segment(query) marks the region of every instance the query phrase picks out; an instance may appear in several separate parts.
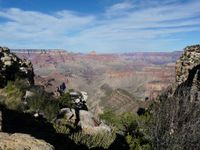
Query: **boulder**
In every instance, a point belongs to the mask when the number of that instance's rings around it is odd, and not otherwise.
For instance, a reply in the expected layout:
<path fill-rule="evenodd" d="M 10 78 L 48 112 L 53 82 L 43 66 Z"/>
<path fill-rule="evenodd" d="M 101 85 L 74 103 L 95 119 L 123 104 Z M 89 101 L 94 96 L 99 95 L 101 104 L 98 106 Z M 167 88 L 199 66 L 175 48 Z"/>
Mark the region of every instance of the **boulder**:
<path fill-rule="evenodd" d="M 29 136 L 31 135 L 17 133 L 13 134 L 10 134 L 1 132 L 0 135 L 0 149 L 3 150 L 54 150 L 54 147 L 48 143 L 44 142 L 46 141 L 35 139 L 36 138 Z"/>
<path fill-rule="evenodd" d="M 75 123 L 76 118 L 75 109 L 68 108 L 64 108 L 62 109 L 61 109 L 59 114 L 63 116 L 64 115 L 67 120 L 73 123 Z"/>
<path fill-rule="evenodd" d="M 77 118 L 78 117 L 79 119 L 79 123 L 78 123 L 79 125 L 85 133 L 92 134 L 104 132 L 109 132 L 111 131 L 110 127 L 105 124 L 97 119 L 90 111 L 83 110 L 79 110 L 77 114 L 76 115 L 75 109 L 66 108 L 62 108 L 64 109 L 61 109 L 60 114 L 65 114 L 65 118 L 69 121 L 75 124 L 75 122 Z M 79 116 L 77 116 L 78 114 Z"/>
<path fill-rule="evenodd" d="M 105 132 L 109 132 L 111 131 L 110 127 L 105 124 L 94 117 L 94 116 L 91 112 L 83 110 L 80 110 L 80 125 L 83 131 L 88 134 L 93 134 Z"/>
<path fill-rule="evenodd" d="M 21 79 L 27 79 L 30 84 L 34 84 L 34 77 L 33 66 L 31 62 L 27 60 L 23 60 L 16 56 L 16 55 L 12 53 L 11 54 L 9 49 L 4 47 L 0 47 L 0 86 L 3 87 L 6 85 L 9 80 L 14 81 L 18 78 Z"/>

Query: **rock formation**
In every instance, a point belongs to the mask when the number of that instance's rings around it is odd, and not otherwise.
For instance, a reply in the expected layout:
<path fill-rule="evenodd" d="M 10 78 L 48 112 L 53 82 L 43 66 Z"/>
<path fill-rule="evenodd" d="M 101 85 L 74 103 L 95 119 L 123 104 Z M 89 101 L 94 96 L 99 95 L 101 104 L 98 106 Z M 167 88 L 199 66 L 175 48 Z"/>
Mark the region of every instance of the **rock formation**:
<path fill-rule="evenodd" d="M 12 54 L 8 48 L 4 47 L 0 47 L 0 87 L 4 87 L 7 83 L 7 81 L 14 81 L 18 78 L 22 79 L 26 79 L 28 80 L 30 84 L 34 84 L 34 76 L 33 67 L 31 62 L 27 60 L 23 60 L 16 56 L 17 55 Z"/>
<path fill-rule="evenodd" d="M 179 84 L 186 82 L 191 85 L 195 75 L 198 71 L 200 68 L 200 45 L 195 45 L 193 46 L 189 46 L 184 49 L 184 52 L 180 58 L 180 59 L 177 60 L 175 68 L 176 68 L 176 82 Z"/>
<path fill-rule="evenodd" d="M 79 116 L 78 117 L 77 115 L 75 111 L 75 109 L 66 108 L 62 108 L 60 113 L 64 114 L 66 119 L 68 120 L 66 121 L 69 121 L 73 123 L 75 123 L 75 120 L 79 117 L 79 124 L 82 129 L 85 133 L 92 134 L 105 132 L 109 132 L 111 131 L 110 127 L 105 124 L 97 119 L 90 111 L 83 110 L 79 110 L 78 114 Z"/>
<path fill-rule="evenodd" d="M 80 110 L 80 124 L 83 131 L 88 134 L 92 134 L 106 132 L 110 132 L 111 130 L 111 128 L 102 122 L 96 119 L 92 113 L 88 111 L 82 110 Z"/>
<path fill-rule="evenodd" d="M 53 150 L 54 148 L 53 146 L 45 142 L 46 141 L 36 139 L 30 136 L 31 135 L 17 133 L 13 134 L 4 133 L 0 133 L 0 149 L 3 150 Z"/>
<path fill-rule="evenodd" d="M 174 94 L 176 95 L 180 95 L 181 96 L 189 94 L 190 96 L 190 101 L 195 101 L 199 99 L 200 99 L 200 58 L 200 45 L 193 45 L 195 46 L 190 46 L 186 47 L 183 54 L 180 58 L 176 63 L 176 82 L 178 85 L 176 89 Z"/>
<path fill-rule="evenodd" d="M 11 54 L 9 49 L 5 47 L 0 47 L 0 86 L 1 88 L 5 87 L 8 81 L 14 81 L 17 79 L 26 79 L 29 83 L 30 85 L 34 84 L 34 77 L 33 66 L 31 62 L 27 60 L 23 60 L 16 56 L 16 55 L 12 53 Z M 1 132 L 2 130 L 2 116 L 1 107 L 0 109 L 0 150 L 22 150 L 26 149 L 43 150 L 52 150 L 55 148 L 54 147 L 47 143 L 41 140 L 38 140 L 34 138 L 27 134 L 18 134 L 20 133 L 10 134 Z"/>

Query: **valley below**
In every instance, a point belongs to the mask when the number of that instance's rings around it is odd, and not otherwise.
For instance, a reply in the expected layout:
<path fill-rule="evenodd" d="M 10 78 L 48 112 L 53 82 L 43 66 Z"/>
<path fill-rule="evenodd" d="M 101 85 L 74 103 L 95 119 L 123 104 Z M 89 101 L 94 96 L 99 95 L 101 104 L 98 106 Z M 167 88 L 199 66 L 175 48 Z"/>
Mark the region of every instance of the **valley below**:
<path fill-rule="evenodd" d="M 14 49 L 11 51 L 21 58 L 30 60 L 33 64 L 35 75 L 35 80 L 36 84 L 45 86 L 46 91 L 54 93 L 59 85 L 64 82 L 68 89 L 73 89 L 79 91 L 84 91 L 88 93 L 88 98 L 87 102 L 88 106 L 93 112 L 98 114 L 108 108 L 119 114 L 128 111 L 136 112 L 141 107 L 146 107 L 150 101 L 158 95 L 162 90 L 175 81 L 175 62 L 180 56 L 182 52 L 181 51 L 171 52 L 139 52 L 119 54 L 97 54 L 95 51 L 87 54 L 77 53 L 72 53 L 62 50 L 47 50 L 21 49 L 23 50 Z"/>

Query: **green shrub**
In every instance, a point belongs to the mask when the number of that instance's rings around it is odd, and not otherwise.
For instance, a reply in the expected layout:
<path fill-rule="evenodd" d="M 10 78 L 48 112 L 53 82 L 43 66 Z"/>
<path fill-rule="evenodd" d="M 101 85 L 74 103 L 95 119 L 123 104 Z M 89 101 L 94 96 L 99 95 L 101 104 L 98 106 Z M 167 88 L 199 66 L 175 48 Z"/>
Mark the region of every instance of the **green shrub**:
<path fill-rule="evenodd" d="M 94 134 L 90 135 L 83 132 L 81 132 L 75 133 L 70 136 L 70 140 L 71 139 L 77 144 L 82 144 L 86 145 L 89 149 L 94 148 L 101 148 L 108 149 L 108 148 L 112 143 L 116 137 L 116 135 L 114 131 L 110 133 L 105 132 L 103 133 Z"/>
<path fill-rule="evenodd" d="M 147 125 L 150 119 L 150 115 L 148 113 L 142 116 L 139 116 L 130 112 L 126 112 L 121 115 L 119 115 L 117 116 L 112 110 L 108 109 L 104 112 L 104 113 L 100 115 L 100 118 L 104 120 L 107 124 L 111 125 L 116 128 L 116 131 L 121 134 L 125 136 L 126 141 L 128 144 L 130 149 L 150 149 L 151 147 L 151 145 L 149 137 L 147 133 L 148 130 Z"/>
<path fill-rule="evenodd" d="M 74 103 L 73 105 L 71 98 L 70 99 L 70 95 L 68 91 L 67 93 L 65 93 L 59 98 L 59 102 L 60 108 L 65 108 L 63 107 L 67 108 L 71 108 L 74 107 Z"/>
<path fill-rule="evenodd" d="M 72 131 L 70 130 L 74 127 L 69 123 L 67 122 L 65 118 L 61 119 L 59 119 L 59 121 L 55 123 L 53 123 L 53 126 L 57 133 L 66 134 L 68 134 Z"/>
<path fill-rule="evenodd" d="M 38 87 L 34 87 L 31 89 L 30 90 L 35 93 L 34 94 L 33 96 L 27 98 L 28 105 L 29 107 L 29 111 L 32 112 L 39 111 L 43 112 L 46 118 L 50 121 L 56 117 L 59 111 L 59 104 L 57 100 L 52 97 L 53 96 L 43 90 L 43 89 Z"/>
<path fill-rule="evenodd" d="M 130 112 L 125 112 L 127 113 L 122 114 L 120 118 L 122 126 L 122 130 L 126 138 L 126 140 L 131 150 L 132 149 L 139 149 L 137 150 L 144 149 L 150 149 L 150 142 L 149 138 L 147 134 L 147 124 L 145 123 L 149 122 L 149 116 L 150 115 L 146 114 L 142 116 L 134 115 L 134 114 Z"/>
<path fill-rule="evenodd" d="M 117 128 L 121 128 L 120 127 L 121 123 L 120 125 L 120 120 L 119 116 L 118 116 L 114 113 L 115 112 L 110 109 L 106 109 L 104 112 L 104 113 L 99 115 L 100 119 L 104 120 L 106 124 L 113 126 Z"/>
<path fill-rule="evenodd" d="M 22 91 L 24 91 L 30 88 L 30 86 L 28 80 L 21 79 L 17 79 L 16 81 L 15 79 L 14 85 L 19 89 Z"/>
<path fill-rule="evenodd" d="M 14 82 L 9 81 L 7 84 L 7 86 L 3 89 L 2 93 L 4 93 L 4 100 L 2 102 L 7 108 L 15 110 L 22 110 L 22 104 L 21 99 L 23 94 L 21 90 L 14 85 Z"/>

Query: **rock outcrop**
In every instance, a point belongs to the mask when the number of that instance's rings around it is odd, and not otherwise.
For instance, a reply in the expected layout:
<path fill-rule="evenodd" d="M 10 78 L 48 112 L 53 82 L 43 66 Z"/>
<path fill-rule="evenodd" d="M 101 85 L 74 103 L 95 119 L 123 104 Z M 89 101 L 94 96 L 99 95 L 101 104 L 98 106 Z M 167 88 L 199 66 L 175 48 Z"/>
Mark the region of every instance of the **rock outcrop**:
<path fill-rule="evenodd" d="M 1 132 L 0 135 L 0 150 L 53 150 L 54 148 L 53 146 L 49 144 L 42 140 L 34 139 L 36 138 L 29 136 L 31 135 L 17 133 L 13 134 L 10 134 Z"/>
<path fill-rule="evenodd" d="M 109 132 L 111 131 L 110 127 L 105 124 L 97 119 L 90 111 L 83 110 L 79 110 L 76 114 L 75 109 L 66 108 L 62 108 L 64 109 L 61 109 L 61 113 L 64 114 L 65 114 L 65 119 L 66 117 L 67 121 L 69 121 L 73 123 L 75 123 L 76 119 L 79 118 L 79 124 L 82 129 L 85 133 L 92 134 L 105 132 Z"/>
<path fill-rule="evenodd" d="M 198 71 L 200 67 L 200 45 L 195 45 L 193 46 L 189 46 L 184 49 L 184 52 L 180 58 L 180 59 L 177 60 L 176 65 L 176 82 L 179 84 L 186 82 L 191 86 L 193 80 L 196 73 L 200 72 Z"/>
<path fill-rule="evenodd" d="M 88 134 L 93 134 L 105 132 L 110 132 L 111 130 L 111 128 L 102 122 L 96 119 L 92 113 L 88 111 L 82 110 L 80 110 L 80 124 L 83 131 Z"/>
<path fill-rule="evenodd" d="M 34 84 L 34 77 L 33 66 L 31 62 L 27 60 L 23 60 L 16 56 L 16 55 L 12 53 L 11 54 L 9 49 L 5 47 L 0 47 L 0 87 L 4 87 L 7 83 L 7 81 L 14 81 L 18 78 L 22 79 L 26 79 L 28 80 L 30 84 Z"/>

